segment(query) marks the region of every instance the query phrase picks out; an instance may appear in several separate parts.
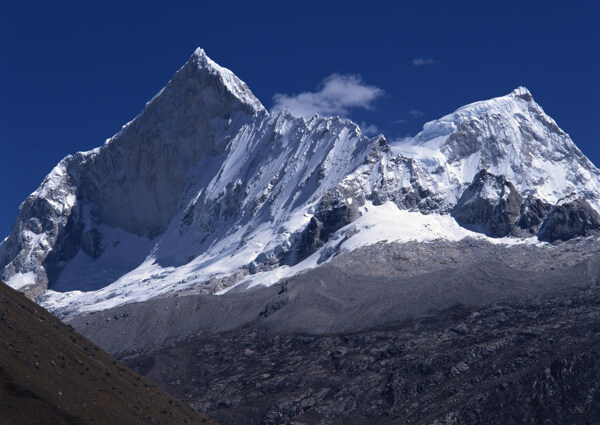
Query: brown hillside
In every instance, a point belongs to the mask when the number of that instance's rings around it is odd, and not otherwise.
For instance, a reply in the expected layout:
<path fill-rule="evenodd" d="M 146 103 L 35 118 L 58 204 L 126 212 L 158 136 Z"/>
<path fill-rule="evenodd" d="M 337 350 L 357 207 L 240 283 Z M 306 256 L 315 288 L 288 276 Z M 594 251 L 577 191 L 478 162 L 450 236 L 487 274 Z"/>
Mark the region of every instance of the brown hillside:
<path fill-rule="evenodd" d="M 111 424 L 215 424 L 126 367 L 82 336 L 21 294 L 0 282 L 0 425 L 55 424 Z"/>

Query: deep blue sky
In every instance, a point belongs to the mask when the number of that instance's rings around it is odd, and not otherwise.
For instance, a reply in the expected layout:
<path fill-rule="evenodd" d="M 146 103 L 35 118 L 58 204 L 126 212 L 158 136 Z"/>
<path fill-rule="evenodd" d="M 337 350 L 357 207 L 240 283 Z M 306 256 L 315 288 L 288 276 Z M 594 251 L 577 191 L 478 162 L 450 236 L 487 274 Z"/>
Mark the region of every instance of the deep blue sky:
<path fill-rule="evenodd" d="M 600 8 L 595 1 L 494 2 L 428 1 L 308 1 L 146 2 L 28 1 L 0 2 L 0 236 L 6 236 L 21 203 L 60 159 L 79 150 L 88 150 L 103 143 L 143 109 L 145 103 L 162 88 L 198 45 L 214 60 L 238 74 L 268 109 L 273 105 L 273 94 L 315 91 L 323 79 L 335 73 L 360 75 L 364 83 L 381 88 L 386 93 L 375 101 L 373 110 L 351 110 L 350 119 L 376 126 L 391 139 L 417 133 L 424 122 L 446 114 L 467 103 L 505 94 L 524 84 L 543 107 L 596 165 L 600 165 L 600 106 Z M 432 59 L 435 63 L 415 67 L 413 59 Z"/>

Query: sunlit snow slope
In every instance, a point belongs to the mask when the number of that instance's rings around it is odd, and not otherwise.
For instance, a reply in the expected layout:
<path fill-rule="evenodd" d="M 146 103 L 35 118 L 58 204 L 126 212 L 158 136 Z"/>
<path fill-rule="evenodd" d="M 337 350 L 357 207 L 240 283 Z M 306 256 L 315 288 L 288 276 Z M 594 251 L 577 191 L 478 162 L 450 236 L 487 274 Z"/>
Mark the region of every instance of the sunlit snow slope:
<path fill-rule="evenodd" d="M 575 191 L 587 199 L 597 210 L 600 206 L 600 194 L 599 171 L 581 152 L 570 139 L 533 99 L 531 94 L 525 87 L 519 87 L 508 95 L 467 105 L 440 119 L 426 123 L 422 131 L 413 138 L 393 144 L 392 149 L 396 152 L 418 159 L 425 164 L 433 177 L 450 199 L 458 199 L 465 185 L 469 184 L 478 171 L 485 169 L 494 174 L 506 176 L 519 190 L 523 196 L 533 195 L 542 200 L 553 203 Z"/>

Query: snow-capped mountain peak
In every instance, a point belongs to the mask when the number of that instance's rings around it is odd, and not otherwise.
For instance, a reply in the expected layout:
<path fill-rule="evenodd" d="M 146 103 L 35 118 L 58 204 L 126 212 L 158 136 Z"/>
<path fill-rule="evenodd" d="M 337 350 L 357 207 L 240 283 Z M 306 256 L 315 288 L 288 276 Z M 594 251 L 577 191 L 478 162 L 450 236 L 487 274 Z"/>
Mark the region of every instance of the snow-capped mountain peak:
<path fill-rule="evenodd" d="M 519 86 L 508 95 L 510 96 L 517 97 L 522 99 L 526 101 L 530 101 L 533 100 L 532 94 L 530 92 L 527 88 L 523 86 Z"/>
<path fill-rule="evenodd" d="M 389 144 L 383 136 L 367 138 L 355 123 L 335 117 L 294 117 L 288 110 L 271 115 L 239 78 L 210 59 L 202 49 L 197 49 L 167 84 L 146 106 L 145 110 L 101 147 L 65 158 L 24 203 L 8 238 L 0 246 L 0 278 L 33 296 L 43 295 L 44 304 L 52 309 L 93 310 L 183 290 L 214 293 L 238 284 L 242 287 L 274 281 L 330 260 L 337 251 L 380 241 L 470 237 L 498 238 L 535 235 L 542 227 L 548 240 L 584 235 L 600 226 L 600 218 L 591 208 L 599 209 L 600 173 L 522 86 L 504 96 L 467 105 L 450 114 L 424 125 L 423 131 L 407 142 Z M 574 210 L 585 212 L 586 222 L 570 225 L 575 231 L 556 231 L 562 216 Z M 552 205 L 573 192 L 582 200 L 552 209 Z M 552 223 L 546 223 L 549 213 L 554 215 Z"/>
<path fill-rule="evenodd" d="M 205 69 L 212 74 L 217 75 L 228 90 L 239 99 L 248 105 L 257 113 L 262 112 L 266 112 L 266 110 L 259 100 L 254 96 L 246 84 L 227 68 L 222 67 L 209 58 L 208 56 L 202 48 L 198 47 L 194 52 L 189 61 L 194 64 L 200 69 Z"/>
<path fill-rule="evenodd" d="M 519 87 L 507 95 L 484 101 L 475 102 L 461 107 L 451 114 L 425 124 L 422 131 L 413 138 L 393 145 L 394 151 L 418 158 L 430 166 L 430 170 L 444 170 L 435 175 L 442 186 L 456 189 L 456 197 L 471 182 L 478 170 L 485 169 L 496 175 L 506 176 L 524 196 L 532 195 L 547 202 L 554 203 L 573 191 L 584 193 L 596 209 L 600 208 L 598 179 L 600 175 L 597 168 L 587 159 L 570 139 L 533 99 L 531 93 L 525 87 Z"/>

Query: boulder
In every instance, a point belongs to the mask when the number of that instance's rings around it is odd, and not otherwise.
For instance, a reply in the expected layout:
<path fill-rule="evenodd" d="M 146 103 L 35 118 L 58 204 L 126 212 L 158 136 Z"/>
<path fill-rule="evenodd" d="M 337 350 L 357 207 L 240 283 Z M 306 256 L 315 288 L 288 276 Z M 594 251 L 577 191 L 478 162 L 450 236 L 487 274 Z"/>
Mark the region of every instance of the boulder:
<path fill-rule="evenodd" d="M 503 176 L 497 176 L 484 169 L 476 174 L 471 183 L 463 193 L 452 211 L 452 215 L 460 225 L 485 234 L 492 237 L 503 237 L 509 235 L 513 230 L 519 218 L 523 199 L 513 184 Z"/>
<path fill-rule="evenodd" d="M 580 198 L 572 200 L 560 201 L 554 206 L 543 223 L 538 234 L 539 239 L 552 242 L 559 240 L 565 241 L 580 236 L 588 236 L 600 229 L 600 215 L 591 206 L 588 202 Z"/>

